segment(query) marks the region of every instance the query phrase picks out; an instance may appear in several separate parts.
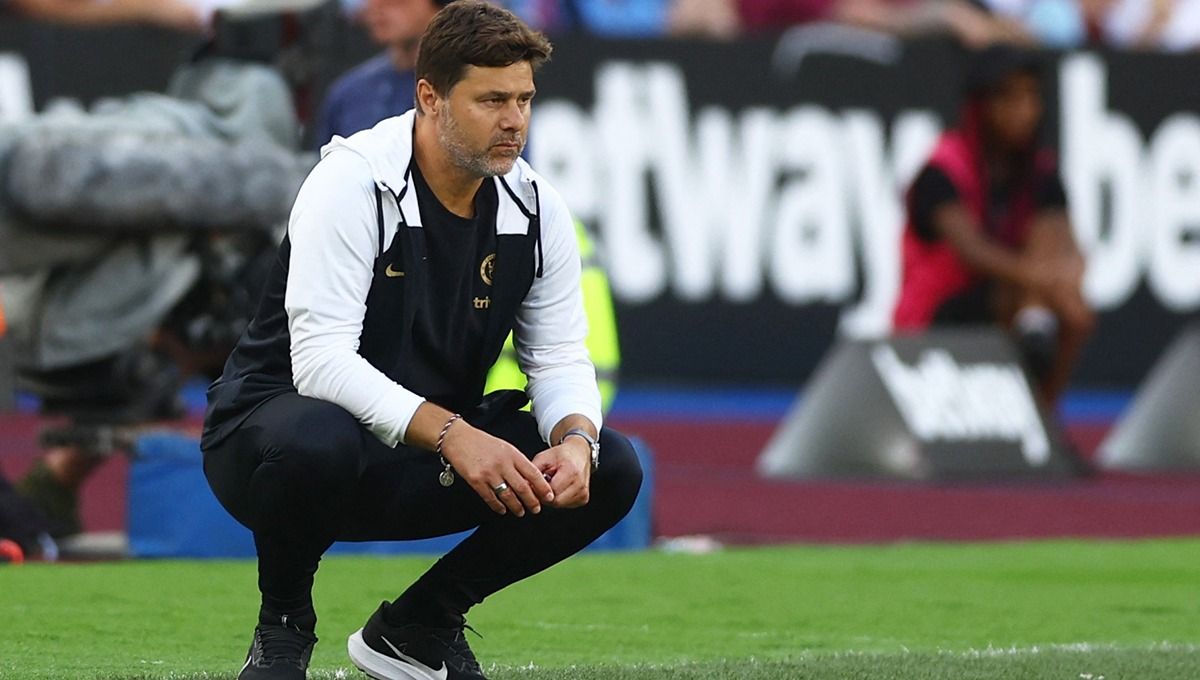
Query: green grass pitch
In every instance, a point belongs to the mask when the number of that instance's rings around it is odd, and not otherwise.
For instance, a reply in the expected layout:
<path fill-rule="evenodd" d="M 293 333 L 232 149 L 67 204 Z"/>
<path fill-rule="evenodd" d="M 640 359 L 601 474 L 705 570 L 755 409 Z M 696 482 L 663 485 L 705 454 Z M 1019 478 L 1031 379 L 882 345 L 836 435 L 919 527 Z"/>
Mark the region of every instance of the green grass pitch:
<path fill-rule="evenodd" d="M 706 555 L 647 553 L 582 555 L 493 597 L 471 613 L 470 621 L 485 637 L 469 639 L 491 677 L 549 679 L 697 678 L 866 680 L 913 679 L 1195 680 L 1200 677 L 1200 539 L 1101 543 L 1064 541 L 1023 543 L 733 549 Z M 159 562 L 0 567 L 0 678 L 31 679 L 234 678 L 244 656 L 256 612 L 253 562 Z M 341 558 L 325 559 L 317 579 L 318 643 L 309 678 L 361 678 L 345 657 L 345 640 L 383 599 L 393 597 L 431 561 L 425 558 Z"/>

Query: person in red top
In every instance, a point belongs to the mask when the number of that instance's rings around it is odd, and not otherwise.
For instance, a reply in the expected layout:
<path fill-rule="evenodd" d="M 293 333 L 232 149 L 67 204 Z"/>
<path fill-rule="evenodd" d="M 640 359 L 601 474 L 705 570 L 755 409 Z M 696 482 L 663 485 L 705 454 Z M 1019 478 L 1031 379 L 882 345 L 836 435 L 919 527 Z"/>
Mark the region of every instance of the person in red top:
<path fill-rule="evenodd" d="M 902 243 L 902 285 L 893 320 L 897 333 L 918 332 L 934 325 L 997 323 L 1013 332 L 1038 385 L 1043 404 L 1052 405 L 1066 386 L 1075 361 L 1094 324 L 1093 313 L 1081 292 L 1085 262 L 1071 232 L 1065 193 L 1053 153 L 1037 145 L 1044 111 L 1038 65 L 1034 55 L 1009 47 L 993 47 L 978 54 L 969 74 L 966 101 L 959 126 L 943 135 L 906 196 L 907 220 Z"/>

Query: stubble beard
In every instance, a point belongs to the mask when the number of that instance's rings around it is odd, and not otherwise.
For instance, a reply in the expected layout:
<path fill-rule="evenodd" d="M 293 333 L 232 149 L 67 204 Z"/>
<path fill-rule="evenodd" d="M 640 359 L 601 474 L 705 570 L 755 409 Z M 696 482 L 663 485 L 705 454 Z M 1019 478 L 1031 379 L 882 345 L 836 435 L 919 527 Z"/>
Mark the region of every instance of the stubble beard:
<path fill-rule="evenodd" d="M 512 170 L 517 158 L 523 150 L 526 142 L 523 134 L 519 133 L 507 138 L 503 137 L 490 140 L 488 147 L 481 150 L 471 148 L 463 131 L 449 111 L 448 107 L 444 107 L 439 113 L 440 124 L 439 129 L 439 141 L 452 163 L 457 167 L 477 177 L 484 178 L 506 175 Z M 511 156 L 492 156 L 491 151 L 493 145 L 505 141 L 515 141 L 518 145 L 517 153 Z"/>

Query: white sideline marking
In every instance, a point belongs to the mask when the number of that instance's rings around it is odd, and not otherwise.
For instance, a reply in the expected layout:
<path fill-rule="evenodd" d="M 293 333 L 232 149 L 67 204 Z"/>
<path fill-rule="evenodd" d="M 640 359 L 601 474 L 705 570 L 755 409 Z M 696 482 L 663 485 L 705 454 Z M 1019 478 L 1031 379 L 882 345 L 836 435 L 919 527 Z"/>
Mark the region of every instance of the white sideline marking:
<path fill-rule="evenodd" d="M 736 662 L 749 665 L 783 663 L 805 660 L 809 661 L 824 658 L 867 657 L 882 657 L 915 654 L 934 654 L 939 656 L 969 658 L 994 658 L 1042 654 L 1055 651 L 1084 654 L 1099 651 L 1154 651 L 1200 653 L 1200 644 L 1160 641 L 1141 645 L 1084 642 L 1039 644 L 1030 646 L 988 647 L 981 649 L 942 649 L 925 651 L 904 649 L 900 652 L 874 651 L 846 651 L 834 653 L 806 651 L 786 657 L 765 659 L 755 657 L 730 659 L 726 658 L 664 663 L 606 664 L 626 670 L 639 671 L 673 670 L 701 664 Z M 333 672 L 325 671 L 309 672 L 310 680 L 321 680 L 328 677 L 339 680 L 356 676 L 358 672 L 342 668 Z M 539 668 L 533 661 L 522 665 L 490 664 L 487 670 L 491 672 L 501 670 L 531 671 Z M 195 674 L 189 673 L 178 675 L 171 673 L 167 678 L 184 677 L 191 679 L 210 677 L 208 673 Z M 1105 676 L 1081 673 L 1078 680 L 1106 680 Z M 574 664 L 560 668 L 565 672 L 578 670 L 581 666 Z"/>
<path fill-rule="evenodd" d="M 1039 644 L 1021 647 L 1016 646 L 961 649 L 911 650 L 904 648 L 902 652 L 874 651 L 870 652 L 848 651 L 833 653 L 806 651 L 788 657 L 764 659 L 754 657 L 731 659 L 726 658 L 687 662 L 611 664 L 622 669 L 637 671 L 658 671 L 685 668 L 699 664 L 736 662 L 749 665 L 783 663 L 801 660 L 817 660 L 822 658 L 871 657 L 885 658 L 889 656 L 931 654 L 948 657 L 969 658 L 996 658 L 1042 654 L 1050 652 L 1063 652 L 1083 654 L 1100 651 L 1162 651 L 1195 653 L 1200 652 L 1200 644 L 1160 641 L 1141 645 L 1084 642 Z M 518 666 L 493 664 L 492 669 L 532 670 L 532 664 Z M 1104 680 L 1102 676 L 1096 675 L 1086 678 L 1081 675 L 1080 680 Z M 562 668 L 566 671 L 578 669 L 577 664 Z"/>
<path fill-rule="evenodd" d="M 1200 650 L 1200 646 L 1193 644 L 1185 644 L 1162 641 L 1141 645 L 1125 645 L 1113 643 L 1095 643 L 1089 642 L 1055 643 L 1022 647 L 989 647 L 982 649 L 954 650 L 937 649 L 936 654 L 947 656 L 958 656 L 966 658 L 988 658 L 1035 655 L 1050 652 L 1066 652 L 1083 654 L 1100 651 L 1176 651 L 1193 653 Z"/>

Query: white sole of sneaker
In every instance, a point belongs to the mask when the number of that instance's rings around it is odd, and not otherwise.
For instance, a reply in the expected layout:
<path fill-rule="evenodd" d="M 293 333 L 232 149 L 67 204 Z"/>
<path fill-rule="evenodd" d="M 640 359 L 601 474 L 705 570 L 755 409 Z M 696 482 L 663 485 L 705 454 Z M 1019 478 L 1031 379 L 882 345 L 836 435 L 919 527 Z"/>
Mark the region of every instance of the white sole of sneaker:
<path fill-rule="evenodd" d="M 416 660 L 406 656 L 393 648 L 394 652 L 401 658 L 397 659 L 381 654 L 368 646 L 362 638 L 362 628 L 348 637 L 347 647 L 349 656 L 356 667 L 374 680 L 447 680 L 449 670 L 444 666 L 438 670 L 432 669 Z"/>

